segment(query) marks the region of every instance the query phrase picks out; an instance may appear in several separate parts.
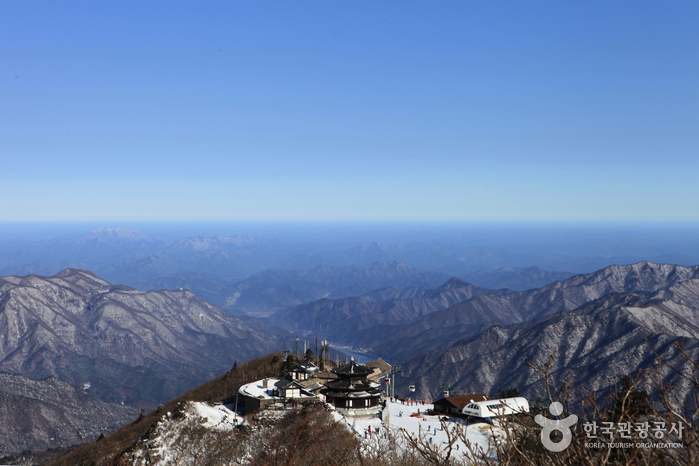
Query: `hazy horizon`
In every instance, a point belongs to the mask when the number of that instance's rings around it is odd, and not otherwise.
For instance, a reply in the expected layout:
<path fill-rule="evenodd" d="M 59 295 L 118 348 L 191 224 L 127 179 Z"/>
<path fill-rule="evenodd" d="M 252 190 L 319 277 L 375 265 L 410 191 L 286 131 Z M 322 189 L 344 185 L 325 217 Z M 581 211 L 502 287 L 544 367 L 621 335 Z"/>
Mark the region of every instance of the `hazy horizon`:
<path fill-rule="evenodd" d="M 95 228 L 125 228 L 137 230 L 153 238 L 170 243 L 190 237 L 247 235 L 279 242 L 273 255 L 256 261 L 255 270 L 273 269 L 312 268 L 318 265 L 365 265 L 376 260 L 400 260 L 416 267 L 463 277 L 478 270 L 493 270 L 503 267 L 525 268 L 535 266 L 548 270 L 577 273 L 591 272 L 609 265 L 647 261 L 674 263 L 687 266 L 699 264 L 699 223 L 556 222 L 325 222 L 180 222 L 8 223 L 0 222 L 0 251 L 26 251 L 0 262 L 7 266 L 27 266 L 42 257 L 36 252 L 56 241 L 78 237 Z M 374 242 L 393 248 L 382 252 L 351 252 L 352 248 Z M 119 246 L 128 255 L 129 245 Z M 58 243 L 51 254 L 61 252 Z"/>
<path fill-rule="evenodd" d="M 401 244 L 412 242 L 463 239 L 467 237 L 477 238 L 484 235 L 496 235 L 493 239 L 510 234 L 526 237 L 540 233 L 601 234 L 630 232 L 636 234 L 661 235 L 681 237 L 694 232 L 699 233 L 699 221 L 672 222 L 614 221 L 399 221 L 392 220 L 375 221 L 348 220 L 272 220 L 262 221 L 240 220 L 218 221 L 187 221 L 169 220 L 147 221 L 102 220 L 80 221 L 0 221 L 0 241 L 54 239 L 77 236 L 98 228 L 119 228 L 136 230 L 153 237 L 162 237 L 168 240 L 199 236 L 228 236 L 247 235 L 283 241 L 346 242 Z"/>

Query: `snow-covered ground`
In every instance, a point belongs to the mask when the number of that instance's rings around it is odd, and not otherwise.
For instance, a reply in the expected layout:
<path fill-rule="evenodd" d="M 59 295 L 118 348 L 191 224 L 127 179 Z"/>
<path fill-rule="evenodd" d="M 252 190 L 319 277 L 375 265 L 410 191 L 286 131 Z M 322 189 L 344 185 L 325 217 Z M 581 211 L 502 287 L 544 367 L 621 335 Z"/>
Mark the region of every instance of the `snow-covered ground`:
<path fill-rule="evenodd" d="M 182 406 L 181 415 L 166 413 L 158 423 L 155 431 L 132 455 L 131 464 L 142 466 L 151 465 L 195 464 L 202 452 L 196 444 L 214 444 L 219 440 L 231 436 L 235 427 L 244 422 L 242 417 L 232 411 L 233 406 L 217 405 L 195 402 L 187 402 Z M 332 408 L 331 413 L 336 420 L 346 425 L 362 441 L 365 452 L 379 452 L 386 448 L 389 432 L 399 448 L 404 450 L 409 444 L 408 436 L 419 441 L 427 448 L 444 453 L 448 447 L 448 433 L 441 427 L 440 416 L 424 414 L 433 407 L 429 404 L 411 405 L 388 401 L 389 416 L 388 425 L 379 418 L 346 418 Z M 492 437 L 500 429 L 487 423 L 465 424 L 463 420 L 450 418 L 446 423 L 446 429 L 452 431 L 459 428 L 473 449 L 481 448 L 493 458 Z M 459 439 L 452 446 L 451 459 L 463 459 L 469 452 L 463 440 Z M 250 392 L 258 393 L 263 391 L 261 385 L 249 387 Z M 269 411 L 281 415 L 284 411 Z M 421 417 L 410 416 L 419 412 Z"/>
<path fill-rule="evenodd" d="M 222 431 L 227 431 L 244 422 L 243 417 L 239 415 L 235 415 L 233 411 L 234 405 L 216 405 L 212 406 L 206 403 L 195 402 L 191 404 L 191 412 L 206 420 L 202 425 L 207 428 Z"/>
<path fill-rule="evenodd" d="M 219 437 L 229 435 L 237 425 L 242 423 L 243 419 L 232 411 L 233 406 L 219 405 L 212 406 L 206 403 L 194 402 L 186 402 L 183 407 L 181 417 L 169 412 L 162 417 L 147 442 L 141 444 L 133 453 L 131 459 L 131 464 L 139 466 L 154 465 L 194 464 L 199 453 L 195 445 L 204 437 L 199 429 L 203 427 L 208 432 Z M 190 445 L 195 447 L 190 449 Z"/>
<path fill-rule="evenodd" d="M 397 440 L 399 446 L 403 448 L 409 443 L 405 437 L 407 435 L 419 440 L 441 452 L 445 452 L 449 442 L 447 433 L 442 428 L 440 420 L 441 416 L 424 414 L 434 406 L 430 404 L 406 404 L 388 401 L 388 408 L 390 415 L 388 425 L 391 432 Z M 464 420 L 455 418 L 448 418 L 446 425 L 448 430 L 460 429 L 473 450 L 481 449 L 491 457 L 495 455 L 493 447 L 493 437 L 500 429 L 487 423 L 472 423 L 467 425 Z M 335 419 L 348 425 L 351 430 L 370 447 L 377 442 L 386 431 L 386 423 L 379 418 L 346 418 L 334 412 Z M 452 458 L 462 458 L 469 452 L 463 440 L 459 440 L 452 444 Z M 419 413 L 420 417 L 410 416 Z"/>

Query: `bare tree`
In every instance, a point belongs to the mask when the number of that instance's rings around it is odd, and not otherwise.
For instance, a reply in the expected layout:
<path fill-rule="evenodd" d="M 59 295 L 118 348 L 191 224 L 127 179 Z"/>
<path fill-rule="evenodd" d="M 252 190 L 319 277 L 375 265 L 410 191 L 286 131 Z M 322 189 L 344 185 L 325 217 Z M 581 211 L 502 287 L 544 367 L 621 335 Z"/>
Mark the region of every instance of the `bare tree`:
<path fill-rule="evenodd" d="M 424 435 L 415 437 L 403 432 L 411 449 L 431 464 L 445 466 L 468 464 L 491 464 L 495 460 L 502 466 L 539 465 L 553 466 L 576 465 L 694 465 L 699 464 L 699 415 L 696 408 L 699 403 L 699 364 L 684 349 L 680 343 L 675 343 L 682 357 L 683 367 L 675 368 L 658 356 L 654 366 L 631 375 L 624 375 L 612 383 L 610 395 L 601 398 L 596 392 L 574 387 L 572 380 L 555 380 L 552 369 L 556 352 L 543 365 L 534 361 L 527 364 L 540 378 L 549 406 L 555 406 L 550 415 L 566 420 L 573 413 L 578 418 L 570 430 L 570 443 L 561 451 L 555 452 L 545 447 L 543 433 L 548 434 L 537 421 L 544 421 L 533 412 L 498 417 L 492 430 L 490 443 L 486 449 L 470 443 L 461 429 L 451 430 L 446 421 L 442 419 L 442 428 L 447 434 L 447 441 L 439 446 L 431 444 Z M 464 456 L 454 454 L 454 444 L 459 441 L 465 443 L 467 452 Z M 680 382 L 668 385 L 664 376 L 671 372 L 680 376 Z M 563 441 L 563 434 L 549 439 L 554 444 Z M 687 387 L 692 390 L 686 397 Z"/>
<path fill-rule="evenodd" d="M 315 408 L 304 408 L 290 412 L 277 425 L 270 435 L 259 447 L 258 453 L 249 464 L 256 466 L 308 466 L 321 464 L 326 465 L 348 465 L 357 463 L 357 453 L 358 441 L 346 427 L 333 420 L 325 409 L 319 406 Z"/>

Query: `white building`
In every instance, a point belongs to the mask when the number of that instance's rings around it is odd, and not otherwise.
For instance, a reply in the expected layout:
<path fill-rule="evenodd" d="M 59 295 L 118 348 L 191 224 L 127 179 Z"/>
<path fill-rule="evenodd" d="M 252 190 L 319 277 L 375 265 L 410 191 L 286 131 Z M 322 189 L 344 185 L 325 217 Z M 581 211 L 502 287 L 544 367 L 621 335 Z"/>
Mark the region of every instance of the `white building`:
<path fill-rule="evenodd" d="M 482 418 L 491 418 L 522 413 L 530 411 L 529 403 L 526 398 L 520 397 L 479 401 L 475 401 L 468 404 L 461 410 L 461 413 L 468 416 Z"/>

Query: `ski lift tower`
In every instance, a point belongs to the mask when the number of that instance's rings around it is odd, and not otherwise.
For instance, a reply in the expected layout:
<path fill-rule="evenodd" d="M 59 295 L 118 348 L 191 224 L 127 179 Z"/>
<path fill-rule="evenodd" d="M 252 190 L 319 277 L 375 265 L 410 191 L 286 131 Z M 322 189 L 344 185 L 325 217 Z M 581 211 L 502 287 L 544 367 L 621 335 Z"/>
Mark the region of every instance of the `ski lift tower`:
<path fill-rule="evenodd" d="M 400 366 L 391 366 L 391 372 L 390 370 L 391 378 L 391 388 L 390 386 L 391 393 L 391 397 L 395 397 L 395 373 L 400 372 L 402 373 L 402 370 Z"/>

